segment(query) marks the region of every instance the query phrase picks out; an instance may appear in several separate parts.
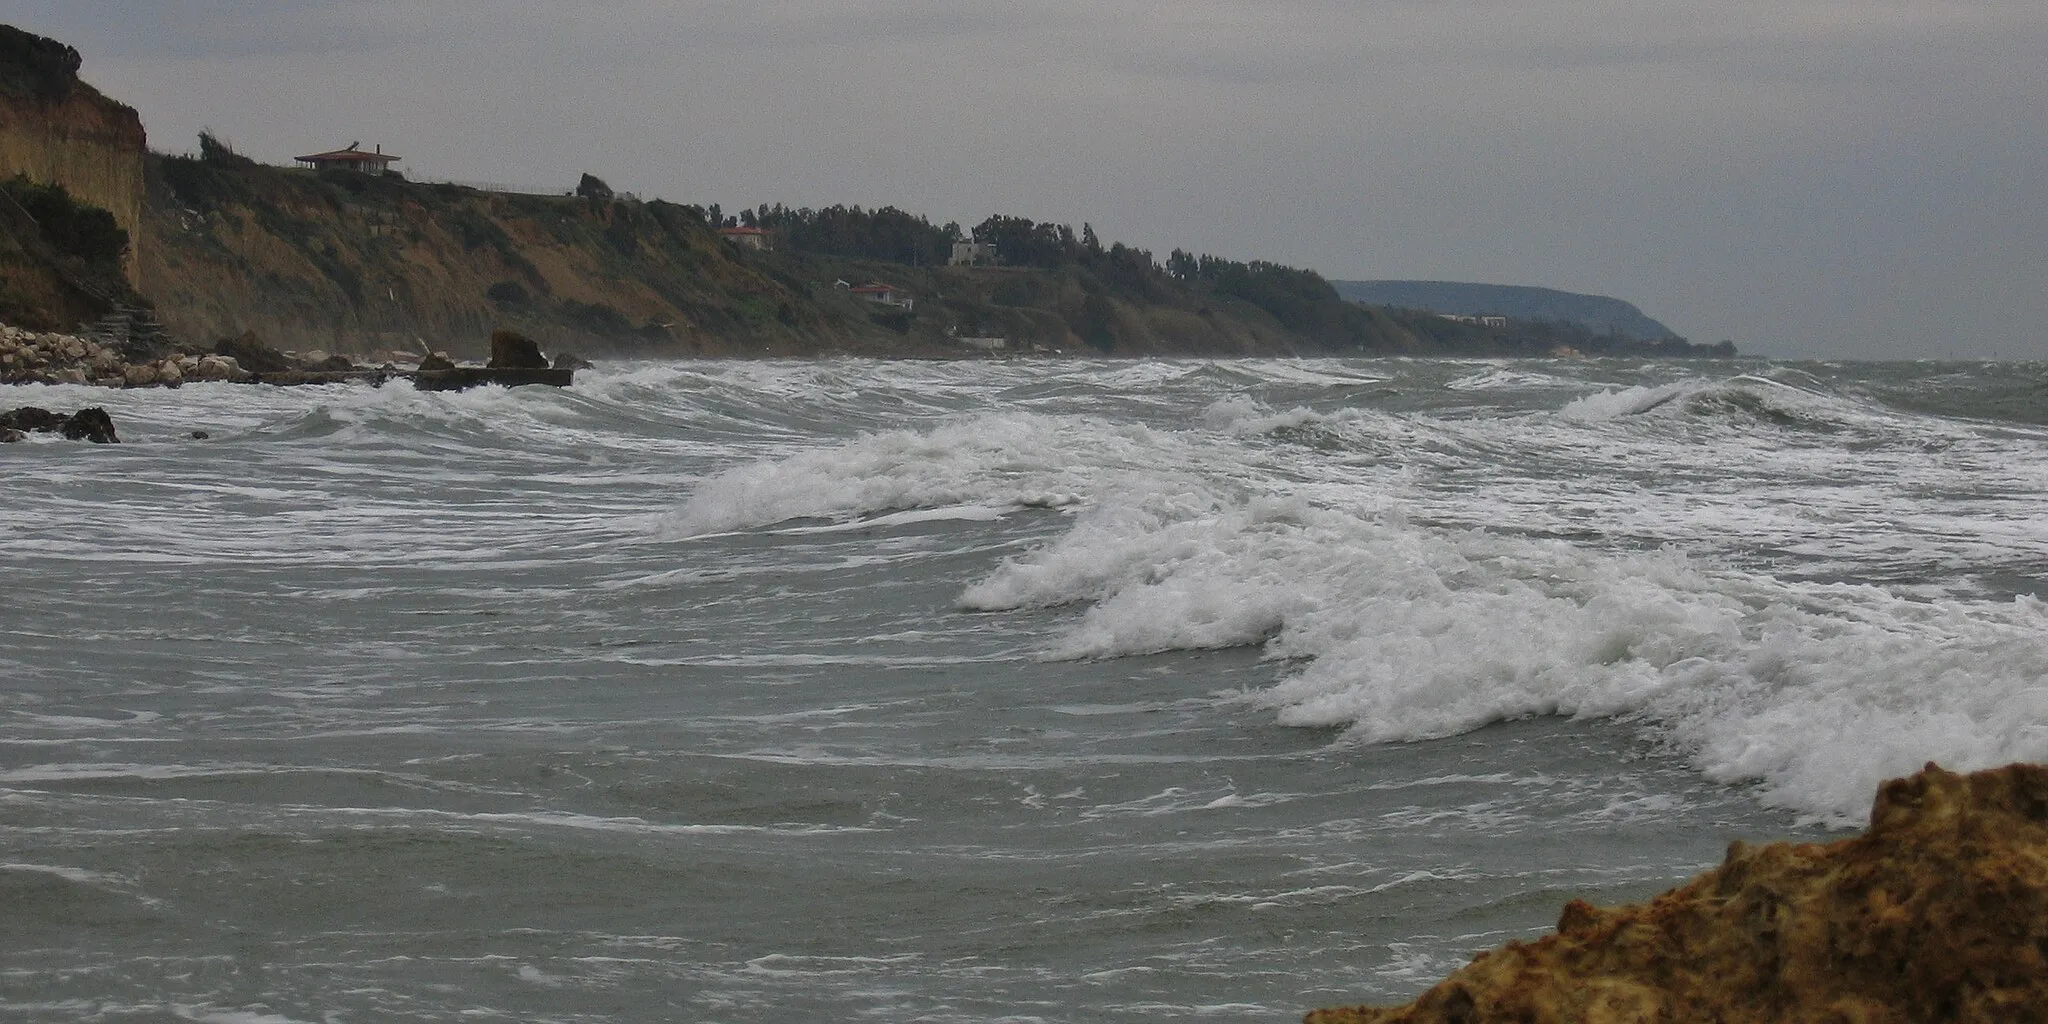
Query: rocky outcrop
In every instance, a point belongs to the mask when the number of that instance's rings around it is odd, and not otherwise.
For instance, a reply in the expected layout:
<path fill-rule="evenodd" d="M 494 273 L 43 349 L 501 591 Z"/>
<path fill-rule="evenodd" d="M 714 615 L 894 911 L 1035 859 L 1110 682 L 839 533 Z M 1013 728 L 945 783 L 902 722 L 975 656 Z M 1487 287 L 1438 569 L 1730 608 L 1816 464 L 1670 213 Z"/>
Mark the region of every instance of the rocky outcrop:
<path fill-rule="evenodd" d="M 1406 1007 L 1325 1009 L 1308 1014 L 1307 1024 L 1553 1024 L 1808 1022 L 1895 1024 L 1942 1021 L 1963 1024 L 2012 1024 L 2048 1021 L 2048 767 L 2025 764 L 1960 776 L 1930 764 L 1922 773 L 1882 785 L 1865 835 L 1832 844 L 1731 845 L 1723 865 L 1644 905 L 1600 909 L 1578 900 L 1565 906 L 1555 934 L 1483 954 Z"/>
<path fill-rule="evenodd" d="M 549 362 L 536 342 L 530 338 L 512 331 L 500 329 L 493 332 L 490 339 L 492 352 L 486 367 L 502 369 L 549 369 Z"/>
<path fill-rule="evenodd" d="M 235 336 L 221 339 L 214 346 L 214 354 L 234 359 L 241 368 L 253 373 L 279 373 L 300 369 L 295 362 L 281 352 L 259 340 L 252 330 Z"/>
<path fill-rule="evenodd" d="M 71 440 L 84 440 L 99 444 L 118 443 L 118 437 L 110 417 L 102 407 L 85 407 L 67 416 L 38 407 L 28 406 L 0 413 L 0 443 L 20 441 L 30 432 L 55 432 Z"/>

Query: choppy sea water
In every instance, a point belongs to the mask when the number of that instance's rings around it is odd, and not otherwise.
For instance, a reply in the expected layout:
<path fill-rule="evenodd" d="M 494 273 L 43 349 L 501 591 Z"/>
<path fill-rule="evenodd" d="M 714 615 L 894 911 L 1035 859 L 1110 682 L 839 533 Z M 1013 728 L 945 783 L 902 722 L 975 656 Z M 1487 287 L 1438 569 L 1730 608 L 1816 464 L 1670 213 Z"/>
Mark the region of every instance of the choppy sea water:
<path fill-rule="evenodd" d="M 1320 1004 L 1407 999 L 1477 950 L 1548 928 L 1567 899 L 1638 900 L 1716 862 L 1729 838 L 1827 837 L 1861 819 L 1877 781 L 1935 759 L 1958 769 L 2048 758 L 2048 369 L 2015 365 L 1349 361 L 618 364 L 583 374 L 574 388 L 422 394 L 403 387 L 5 388 L 0 405 L 108 406 L 125 443 L 103 448 L 39 438 L 0 454 L 0 1019 L 251 1023 L 367 1021 L 1280 1021 Z"/>

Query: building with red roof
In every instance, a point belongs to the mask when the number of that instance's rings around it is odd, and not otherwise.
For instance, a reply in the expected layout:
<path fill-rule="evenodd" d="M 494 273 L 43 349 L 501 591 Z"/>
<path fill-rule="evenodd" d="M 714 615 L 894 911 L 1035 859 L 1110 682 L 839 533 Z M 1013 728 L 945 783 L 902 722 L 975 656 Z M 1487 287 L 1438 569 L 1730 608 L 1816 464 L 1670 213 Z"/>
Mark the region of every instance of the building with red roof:
<path fill-rule="evenodd" d="M 351 142 L 348 147 L 340 150 L 295 157 L 297 162 L 309 165 L 314 170 L 341 169 L 373 174 L 380 174 L 388 170 L 390 164 L 402 160 L 398 156 L 382 154 L 380 143 L 374 152 L 360 151 L 358 142 Z"/>

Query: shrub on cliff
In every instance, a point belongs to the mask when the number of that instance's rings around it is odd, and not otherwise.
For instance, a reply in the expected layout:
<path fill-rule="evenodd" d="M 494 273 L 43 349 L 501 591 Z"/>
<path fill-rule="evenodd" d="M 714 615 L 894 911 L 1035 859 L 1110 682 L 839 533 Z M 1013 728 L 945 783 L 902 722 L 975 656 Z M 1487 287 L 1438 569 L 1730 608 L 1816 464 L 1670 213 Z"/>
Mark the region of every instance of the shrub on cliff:
<path fill-rule="evenodd" d="M 96 266 L 117 268 L 128 249 L 129 239 L 110 211 L 75 200 L 62 185 L 37 183 L 21 173 L 0 185 L 0 190 L 37 222 L 47 243 L 59 252 Z"/>

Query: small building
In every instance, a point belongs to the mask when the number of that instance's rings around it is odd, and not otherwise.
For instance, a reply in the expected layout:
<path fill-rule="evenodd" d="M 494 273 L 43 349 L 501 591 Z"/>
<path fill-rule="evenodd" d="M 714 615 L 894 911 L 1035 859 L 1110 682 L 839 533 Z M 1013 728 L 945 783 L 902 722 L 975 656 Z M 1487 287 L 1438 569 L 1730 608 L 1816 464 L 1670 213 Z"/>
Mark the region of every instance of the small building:
<path fill-rule="evenodd" d="M 995 244 L 969 241 L 954 242 L 949 266 L 992 266 L 998 263 L 997 248 Z"/>
<path fill-rule="evenodd" d="M 889 285 L 878 283 L 870 283 L 848 289 L 850 294 L 861 300 L 909 311 L 914 308 L 914 298 L 901 290 Z"/>
<path fill-rule="evenodd" d="M 401 160 L 398 156 L 382 154 L 380 143 L 374 152 L 361 151 L 357 140 L 344 149 L 304 156 L 294 157 L 297 162 L 305 164 L 316 171 L 334 169 L 355 171 L 372 174 L 381 174 L 388 170 L 390 165 Z"/>
<path fill-rule="evenodd" d="M 717 232 L 720 236 L 740 246 L 761 251 L 772 250 L 769 233 L 759 227 L 745 226 L 718 228 Z"/>
<path fill-rule="evenodd" d="M 1460 323 L 1498 328 L 1505 328 L 1508 324 L 1508 318 L 1504 316 L 1437 313 L 1438 318 Z"/>

